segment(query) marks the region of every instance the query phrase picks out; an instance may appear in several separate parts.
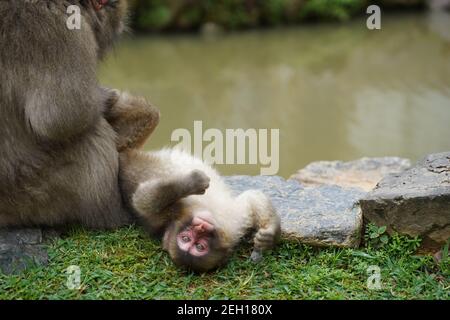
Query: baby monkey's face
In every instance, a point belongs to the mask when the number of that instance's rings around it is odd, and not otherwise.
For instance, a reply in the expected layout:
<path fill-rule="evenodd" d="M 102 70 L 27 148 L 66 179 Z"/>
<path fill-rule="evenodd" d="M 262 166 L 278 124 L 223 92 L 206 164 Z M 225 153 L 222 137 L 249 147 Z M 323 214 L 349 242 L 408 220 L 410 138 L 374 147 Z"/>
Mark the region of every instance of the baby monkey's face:
<path fill-rule="evenodd" d="M 172 226 L 168 228 L 164 236 L 163 243 L 164 247 L 169 253 L 174 262 L 178 265 L 186 267 L 195 271 L 207 271 L 215 268 L 222 264 L 228 257 L 229 248 L 221 235 L 222 234 L 212 214 L 204 210 L 190 214 L 190 217 L 183 222 L 174 222 Z"/>
<path fill-rule="evenodd" d="M 195 216 L 190 224 L 179 232 L 177 235 L 177 244 L 179 249 L 191 255 L 196 257 L 200 257 L 205 255 L 209 253 L 210 247 L 210 243 L 215 234 L 216 229 L 213 223 L 199 216 Z"/>

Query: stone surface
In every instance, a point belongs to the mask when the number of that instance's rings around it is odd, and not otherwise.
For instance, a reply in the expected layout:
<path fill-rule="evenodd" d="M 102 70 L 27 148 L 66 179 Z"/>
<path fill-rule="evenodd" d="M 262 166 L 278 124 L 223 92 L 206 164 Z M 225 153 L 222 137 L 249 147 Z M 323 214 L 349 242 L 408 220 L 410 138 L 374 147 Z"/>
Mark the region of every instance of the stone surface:
<path fill-rule="evenodd" d="M 428 0 L 428 5 L 431 9 L 436 10 L 450 10 L 450 0 Z"/>
<path fill-rule="evenodd" d="M 347 162 L 339 161 L 322 161 L 314 162 L 310 164 L 296 173 L 290 178 L 297 180 L 305 186 L 332 185 L 336 185 L 344 187 L 356 187 L 366 191 L 372 190 L 381 179 L 388 174 L 393 173 L 398 173 L 407 169 L 412 165 L 408 159 L 393 157 L 383 157 L 381 158 L 363 158 L 356 160 Z"/>
<path fill-rule="evenodd" d="M 359 243 L 362 225 L 362 216 L 357 202 L 366 193 L 361 190 L 354 188 L 344 188 L 337 186 L 321 186 L 313 188 L 306 188 L 294 180 L 286 180 L 277 176 L 234 176 L 226 177 L 226 181 L 237 194 L 250 189 L 259 189 L 270 197 L 282 220 L 282 229 L 284 236 L 296 238 L 305 243 L 318 246 L 358 247 Z"/>
<path fill-rule="evenodd" d="M 48 258 L 46 250 L 43 244 L 43 235 L 41 229 L 12 229 L 10 230 L 0 229 L 0 272 L 7 274 L 16 273 L 21 271 L 33 264 L 47 264 Z"/>
<path fill-rule="evenodd" d="M 378 225 L 385 225 L 390 233 L 394 231 L 412 236 L 421 236 L 423 240 L 423 251 L 432 251 L 440 248 L 450 237 L 450 152 L 428 155 L 410 169 L 399 174 L 389 175 L 384 178 L 373 191 L 368 194 L 360 201 L 364 217 Z"/>

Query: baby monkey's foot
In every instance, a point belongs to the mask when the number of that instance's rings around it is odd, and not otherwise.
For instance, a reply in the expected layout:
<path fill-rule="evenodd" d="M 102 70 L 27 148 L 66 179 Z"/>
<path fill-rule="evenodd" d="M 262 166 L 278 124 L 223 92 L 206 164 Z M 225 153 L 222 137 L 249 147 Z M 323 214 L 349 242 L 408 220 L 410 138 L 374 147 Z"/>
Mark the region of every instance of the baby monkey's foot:
<path fill-rule="evenodd" d="M 194 170 L 189 174 L 187 182 L 187 189 L 188 195 L 199 195 L 204 194 L 209 187 L 210 179 L 203 171 L 199 170 Z"/>
<path fill-rule="evenodd" d="M 251 260 L 255 262 L 261 261 L 262 259 L 263 252 L 272 249 L 276 243 L 278 238 L 279 234 L 278 230 L 276 228 L 272 228 L 262 228 L 258 230 L 254 238 L 254 248 L 251 256 Z"/>

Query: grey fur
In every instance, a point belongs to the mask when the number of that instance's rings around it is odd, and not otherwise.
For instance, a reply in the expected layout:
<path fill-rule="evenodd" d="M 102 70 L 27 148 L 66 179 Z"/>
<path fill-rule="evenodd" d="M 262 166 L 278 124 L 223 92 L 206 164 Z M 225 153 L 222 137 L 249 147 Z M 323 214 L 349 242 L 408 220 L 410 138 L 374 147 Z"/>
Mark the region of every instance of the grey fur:
<path fill-rule="evenodd" d="M 63 224 L 78 223 L 91 228 L 113 228 L 130 222 L 130 217 L 122 201 L 119 185 L 119 156 L 116 147 L 116 134 L 110 124 L 106 121 L 103 113 L 108 99 L 108 93 L 98 85 L 96 75 L 97 64 L 101 56 L 108 50 L 121 27 L 119 14 L 123 13 L 123 8 L 105 8 L 100 12 L 95 12 L 88 1 L 28 0 L 0 0 L 0 7 L 0 166 L 0 226 L 25 226 L 44 225 L 51 226 Z M 70 4 L 82 5 L 83 22 L 81 30 L 70 30 L 66 28 L 66 7 Z"/>

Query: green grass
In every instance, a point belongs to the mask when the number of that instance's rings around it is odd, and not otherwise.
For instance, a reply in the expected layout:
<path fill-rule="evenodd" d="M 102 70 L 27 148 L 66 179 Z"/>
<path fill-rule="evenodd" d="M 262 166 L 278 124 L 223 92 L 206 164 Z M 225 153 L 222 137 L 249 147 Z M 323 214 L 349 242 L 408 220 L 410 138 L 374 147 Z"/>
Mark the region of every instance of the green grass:
<path fill-rule="evenodd" d="M 447 256 L 441 263 L 434 262 L 432 257 L 413 255 L 420 241 L 396 235 L 380 241 L 369 225 L 366 246 L 361 249 L 316 249 L 291 240 L 283 240 L 278 249 L 266 256 L 262 262 L 256 265 L 249 261 L 252 246 L 244 245 L 235 253 L 227 266 L 214 272 L 200 275 L 177 269 L 157 241 L 149 240 L 140 228 L 130 227 L 111 232 L 90 232 L 79 229 L 71 231 L 69 236 L 53 241 L 49 246 L 50 261 L 48 267 L 33 267 L 19 275 L 0 275 L 0 299 L 449 299 L 450 285 L 450 264 Z M 66 286 L 66 268 L 71 265 L 80 266 L 82 283 L 80 290 L 69 290 Z M 367 268 L 372 265 L 380 266 L 381 273 L 381 290 L 367 290 Z"/>

